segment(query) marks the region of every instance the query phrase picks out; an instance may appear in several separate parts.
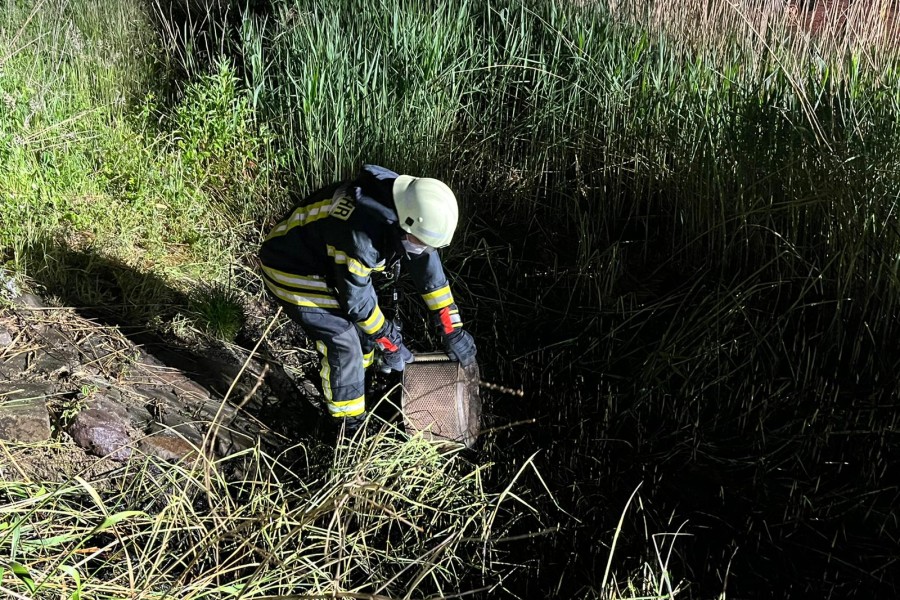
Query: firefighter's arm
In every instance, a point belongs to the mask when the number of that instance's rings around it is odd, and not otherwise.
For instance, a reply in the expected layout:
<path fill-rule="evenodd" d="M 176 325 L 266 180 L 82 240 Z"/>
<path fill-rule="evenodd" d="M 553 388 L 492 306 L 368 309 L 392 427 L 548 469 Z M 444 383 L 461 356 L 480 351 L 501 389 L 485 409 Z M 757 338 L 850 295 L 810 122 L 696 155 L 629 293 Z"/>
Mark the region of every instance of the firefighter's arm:
<path fill-rule="evenodd" d="M 361 331 L 375 342 L 384 353 L 388 366 L 394 370 L 402 370 L 404 364 L 412 359 L 411 355 L 403 343 L 401 334 L 390 320 L 386 319 L 377 302 L 377 297 L 371 279 L 372 268 L 356 258 L 339 249 L 329 245 L 327 249 L 329 257 L 333 262 L 333 269 L 338 299 L 350 320 L 354 322 Z"/>
<path fill-rule="evenodd" d="M 463 324 L 449 284 L 437 252 L 432 249 L 408 259 L 407 268 L 431 315 L 430 319 L 442 338 L 447 353 L 465 366 L 475 361 L 476 349 L 472 336 L 463 329 Z"/>

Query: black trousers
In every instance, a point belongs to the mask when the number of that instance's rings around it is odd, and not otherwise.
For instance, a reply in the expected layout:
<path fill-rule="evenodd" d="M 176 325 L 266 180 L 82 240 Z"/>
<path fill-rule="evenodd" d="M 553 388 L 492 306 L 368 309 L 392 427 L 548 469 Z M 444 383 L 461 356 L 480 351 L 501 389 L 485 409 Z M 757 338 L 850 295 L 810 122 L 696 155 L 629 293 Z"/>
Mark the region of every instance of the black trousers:
<path fill-rule="evenodd" d="M 374 361 L 374 344 L 355 324 L 338 311 L 292 305 L 276 299 L 290 318 L 301 326 L 305 332 L 314 342 L 320 356 L 322 388 L 330 415 L 336 418 L 354 417 L 365 413 L 365 371 Z"/>

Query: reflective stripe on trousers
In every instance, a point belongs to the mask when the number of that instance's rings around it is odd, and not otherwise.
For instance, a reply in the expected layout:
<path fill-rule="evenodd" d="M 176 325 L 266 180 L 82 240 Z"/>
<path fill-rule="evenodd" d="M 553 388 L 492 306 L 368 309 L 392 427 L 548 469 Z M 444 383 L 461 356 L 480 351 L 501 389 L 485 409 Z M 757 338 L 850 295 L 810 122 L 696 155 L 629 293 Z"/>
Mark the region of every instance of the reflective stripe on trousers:
<path fill-rule="evenodd" d="M 300 325 L 314 343 L 320 356 L 320 373 L 322 381 L 322 389 L 330 415 L 339 418 L 356 416 L 365 412 L 365 369 L 372 364 L 374 355 L 372 343 L 362 333 L 356 325 L 340 313 L 318 309 L 310 309 L 280 302 L 288 316 Z"/>

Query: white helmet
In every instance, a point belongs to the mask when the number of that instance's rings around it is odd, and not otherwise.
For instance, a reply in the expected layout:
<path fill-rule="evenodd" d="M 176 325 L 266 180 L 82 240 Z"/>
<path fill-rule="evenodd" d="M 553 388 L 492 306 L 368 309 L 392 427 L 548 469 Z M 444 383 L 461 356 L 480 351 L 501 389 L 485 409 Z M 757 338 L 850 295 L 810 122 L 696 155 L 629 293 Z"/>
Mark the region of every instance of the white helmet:
<path fill-rule="evenodd" d="M 412 177 L 408 175 L 399 175 L 393 185 L 393 195 L 399 219 L 399 224 L 402 229 L 432 247 L 439 248 L 446 246 L 450 243 L 458 222 L 458 205 L 454 194 L 448 186 L 437 179 Z"/>

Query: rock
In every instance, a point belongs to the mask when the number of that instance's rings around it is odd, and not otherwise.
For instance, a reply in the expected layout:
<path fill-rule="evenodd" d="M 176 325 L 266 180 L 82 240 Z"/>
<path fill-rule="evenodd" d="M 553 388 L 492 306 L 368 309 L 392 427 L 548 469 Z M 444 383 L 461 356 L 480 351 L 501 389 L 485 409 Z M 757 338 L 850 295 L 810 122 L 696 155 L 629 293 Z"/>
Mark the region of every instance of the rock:
<path fill-rule="evenodd" d="M 258 400 L 269 394 L 268 377 L 262 382 L 265 366 L 252 361 L 226 403 L 221 399 L 243 362 L 232 364 L 226 360 L 171 347 L 161 339 L 151 346 L 160 354 L 151 354 L 111 328 L 98 327 L 75 314 L 13 308 L 0 310 L 0 439 L 32 443 L 52 438 L 62 426 L 67 431 L 62 440 L 71 451 L 93 462 L 88 453 L 106 458 L 98 463 L 121 462 L 147 454 L 169 461 L 182 461 L 202 451 L 210 455 L 227 455 L 261 444 L 270 444 L 268 427 L 254 418 Z M 39 308 L 45 305 L 35 296 L 23 295 L 17 300 L 18 305 Z M 263 384 L 252 399 L 244 397 L 258 383 Z M 204 449 L 205 433 L 214 437 Z"/>
<path fill-rule="evenodd" d="M 126 408 L 128 418 L 133 428 L 137 430 L 144 430 L 154 422 L 154 418 L 146 408 L 128 405 Z"/>
<path fill-rule="evenodd" d="M 161 431 L 172 431 L 198 446 L 202 444 L 204 437 L 197 424 L 178 414 L 169 414 L 164 417 L 163 424 L 155 423 L 151 426 L 150 431 L 154 433 Z"/>
<path fill-rule="evenodd" d="M 0 358 L 0 380 L 10 380 L 18 378 L 26 370 L 28 363 L 27 352 L 20 352 Z"/>
<path fill-rule="evenodd" d="M 87 381 L 89 385 L 96 386 L 96 392 L 90 397 L 97 398 L 99 403 L 112 402 L 116 407 L 122 403 L 122 393 L 117 389 L 107 385 L 102 379 L 91 379 Z"/>
<path fill-rule="evenodd" d="M 138 448 L 146 454 L 154 456 L 166 461 L 175 462 L 193 458 L 198 455 L 199 446 L 169 431 L 161 431 L 144 438 L 138 442 Z"/>
<path fill-rule="evenodd" d="M 117 461 L 125 461 L 130 458 L 132 433 L 129 417 L 125 408 L 100 394 L 87 399 L 85 407 L 74 418 L 68 429 L 68 433 L 78 445 L 94 455 L 110 458 Z"/>
<path fill-rule="evenodd" d="M 80 361 L 77 349 L 68 337 L 55 329 L 45 326 L 40 329 L 36 341 L 42 346 L 42 350 L 36 353 L 34 361 L 31 367 L 38 372 L 59 379 L 69 376 Z"/>
<path fill-rule="evenodd" d="M 112 407 L 123 422 L 129 423 L 131 429 L 142 430 L 152 422 L 153 418 L 147 408 L 126 400 L 122 392 L 115 388 L 107 385 L 101 380 L 94 378 L 87 380 L 93 388 L 93 392 L 88 391 L 90 399 L 87 403 L 102 407 Z"/>
<path fill-rule="evenodd" d="M 20 293 L 14 277 L 6 272 L 3 268 L 0 268 L 0 298 L 16 298 Z"/>
<path fill-rule="evenodd" d="M 163 387 L 154 387 L 143 385 L 134 387 L 133 391 L 144 399 L 145 404 L 148 406 L 156 407 L 153 412 L 164 414 L 176 409 L 182 404 L 179 398 L 169 388 Z"/>
<path fill-rule="evenodd" d="M 19 306 L 34 308 L 46 308 L 46 306 L 38 296 L 28 293 L 24 293 L 13 299 L 13 303 Z"/>
<path fill-rule="evenodd" d="M 206 389 L 180 372 L 176 371 L 164 366 L 158 366 L 150 362 L 144 357 L 141 365 L 143 373 L 140 380 L 136 375 L 134 383 L 138 384 L 164 386 L 168 387 L 176 394 L 190 401 L 198 401 L 207 399 L 211 396 Z"/>
<path fill-rule="evenodd" d="M 31 443 L 46 441 L 52 437 L 50 418 L 45 399 L 50 392 L 49 386 L 34 384 L 27 384 L 15 385 L 11 383 L 2 383 L 0 387 L 0 439 L 8 441 Z"/>
<path fill-rule="evenodd" d="M 217 429 L 217 451 L 222 456 L 227 456 L 251 448 L 255 446 L 258 438 L 250 436 L 229 428 L 222 427 Z"/>
<path fill-rule="evenodd" d="M 235 407 L 228 403 L 206 397 L 202 402 L 188 402 L 162 387 L 153 388 L 142 386 L 133 389 L 148 400 L 147 405 L 155 415 L 156 422 L 147 429 L 156 435 L 183 436 L 183 441 L 198 447 L 202 445 L 205 432 L 218 414 L 217 438 L 215 448 L 220 455 L 229 455 L 254 446 L 257 441 L 258 429 L 241 417 Z M 185 449 L 183 444 L 165 441 L 179 446 L 179 452 Z M 146 451 L 169 460 L 176 460 L 154 452 Z M 189 416 L 182 416 L 183 412 L 189 412 Z"/>
<path fill-rule="evenodd" d="M 236 409 L 231 403 L 211 398 L 198 405 L 195 414 L 196 417 L 201 420 L 211 421 L 215 420 L 219 423 L 230 423 L 234 421 L 238 418 Z"/>
<path fill-rule="evenodd" d="M 69 377 L 73 371 L 73 367 L 77 364 L 77 360 L 72 354 L 64 352 L 58 353 L 38 352 L 30 366 L 30 370 L 40 374 L 57 380 Z"/>

